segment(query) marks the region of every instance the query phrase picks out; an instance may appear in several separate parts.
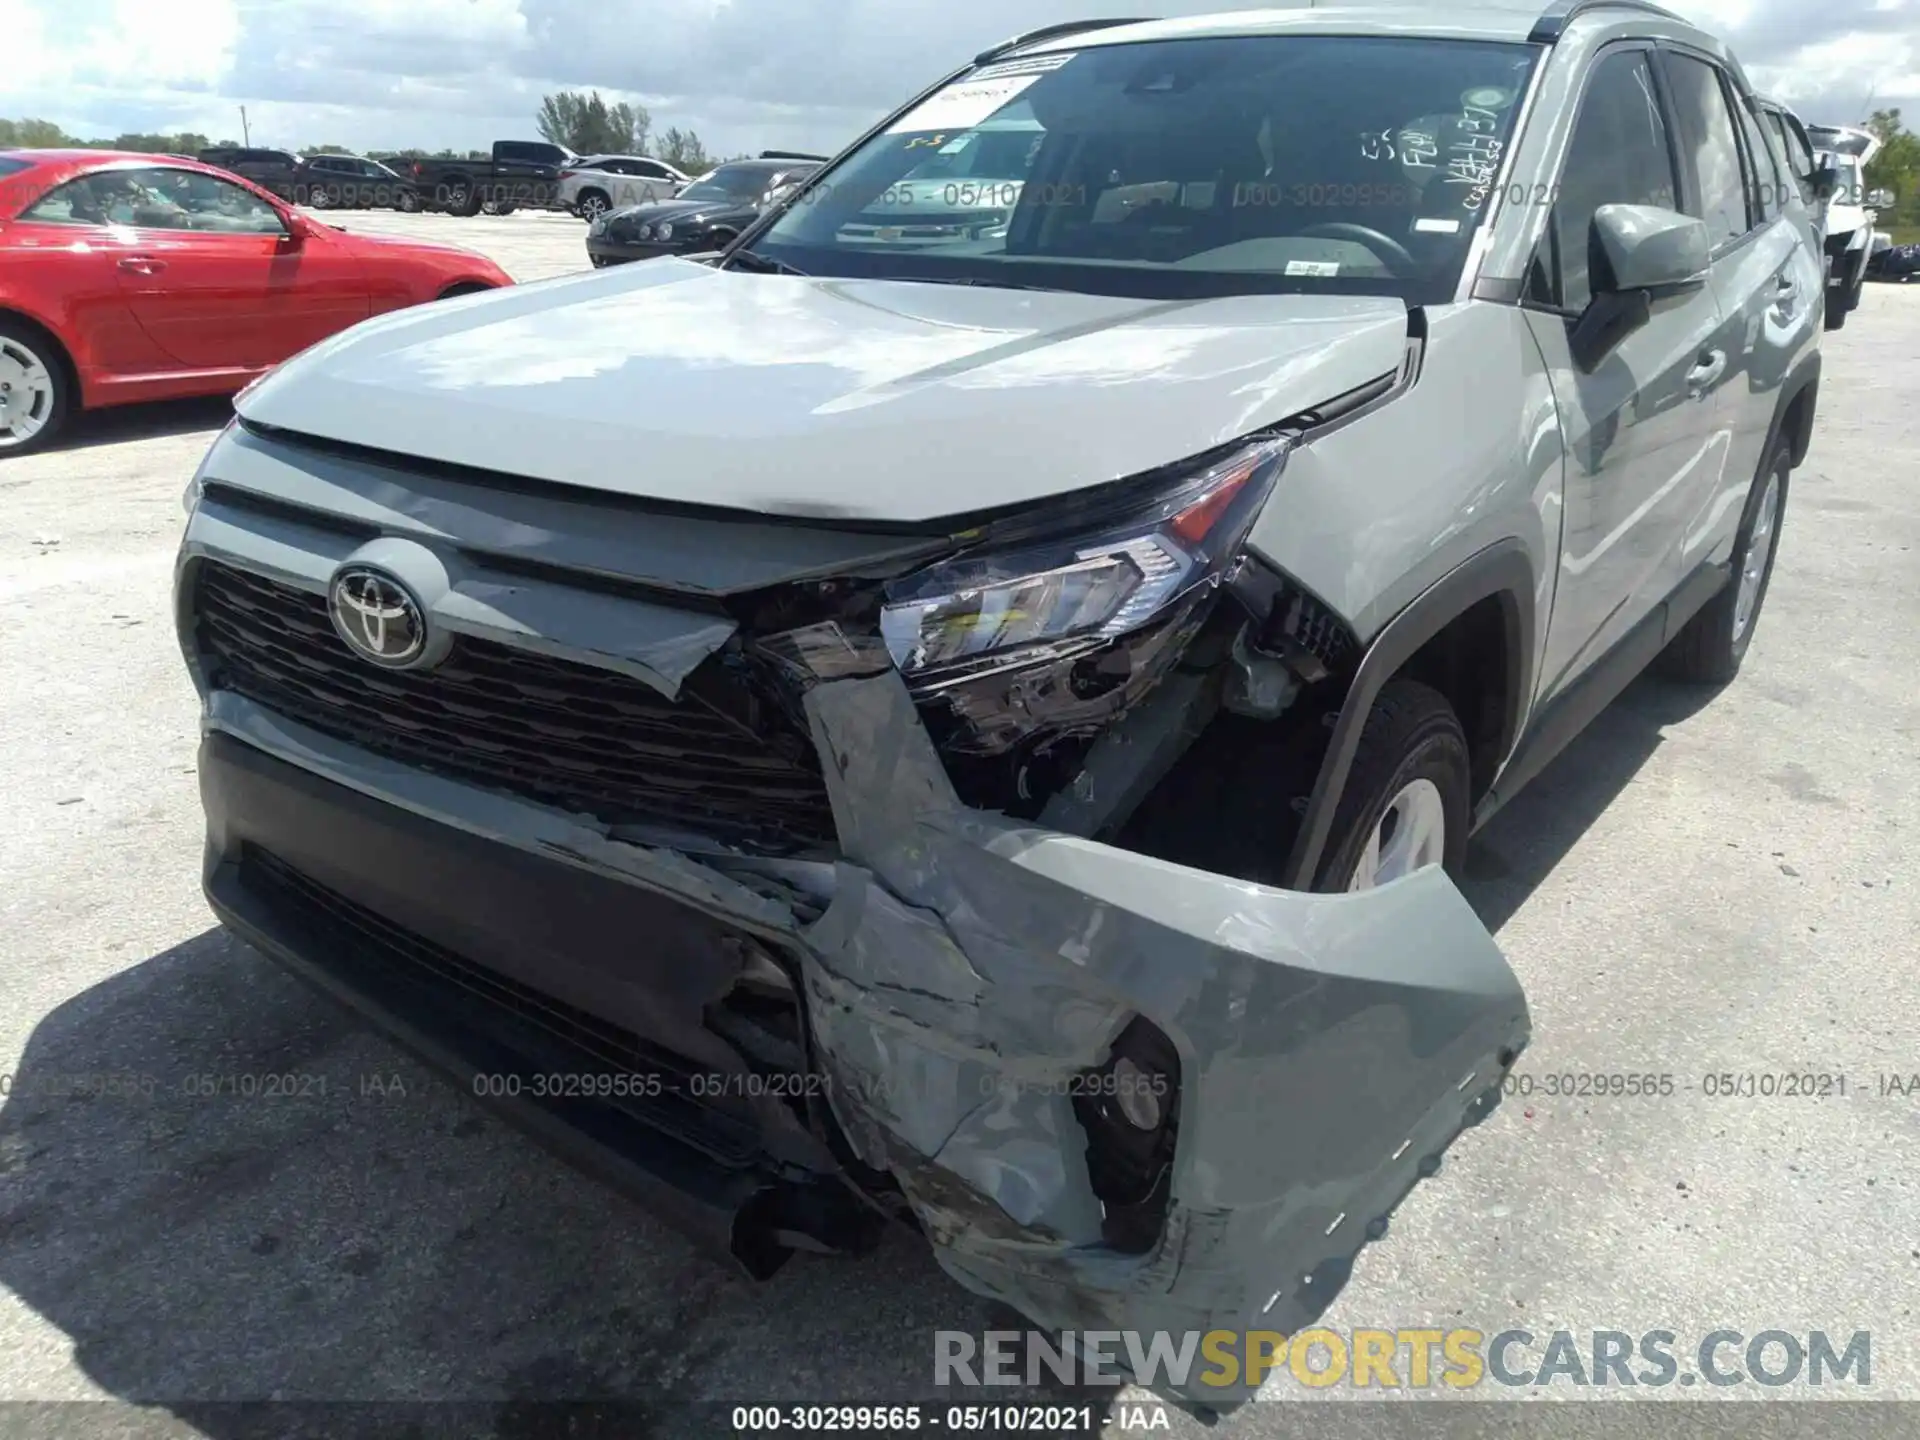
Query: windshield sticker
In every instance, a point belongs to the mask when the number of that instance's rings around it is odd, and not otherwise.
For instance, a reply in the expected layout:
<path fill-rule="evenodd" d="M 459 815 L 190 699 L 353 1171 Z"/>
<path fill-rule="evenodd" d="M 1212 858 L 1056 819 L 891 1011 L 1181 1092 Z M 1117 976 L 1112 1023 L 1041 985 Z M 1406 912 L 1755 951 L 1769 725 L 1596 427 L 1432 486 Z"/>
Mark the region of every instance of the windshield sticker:
<path fill-rule="evenodd" d="M 1057 70 L 1076 57 L 1079 51 L 1056 54 L 1046 54 L 992 64 L 971 72 L 965 79 L 971 83 L 1014 75 L 1037 75 Z"/>
<path fill-rule="evenodd" d="M 1497 87 L 1487 87 L 1468 91 L 1463 97 L 1463 105 L 1469 109 L 1492 110 L 1503 110 L 1511 104 L 1515 97 L 1515 92 Z"/>
<path fill-rule="evenodd" d="M 1416 233 L 1458 234 L 1462 227 L 1460 219 L 1428 217 L 1415 218 L 1413 228 Z"/>
<path fill-rule="evenodd" d="M 1320 278 L 1330 278 L 1337 277 L 1341 267 L 1337 262 L 1293 260 L 1286 263 L 1284 274 L 1290 277 L 1305 276 Z"/>
<path fill-rule="evenodd" d="M 890 126 L 888 133 L 907 133 L 934 130 L 954 130 L 974 127 L 992 116 L 1040 78 L 1036 73 L 981 81 L 969 78 L 943 89 Z"/>

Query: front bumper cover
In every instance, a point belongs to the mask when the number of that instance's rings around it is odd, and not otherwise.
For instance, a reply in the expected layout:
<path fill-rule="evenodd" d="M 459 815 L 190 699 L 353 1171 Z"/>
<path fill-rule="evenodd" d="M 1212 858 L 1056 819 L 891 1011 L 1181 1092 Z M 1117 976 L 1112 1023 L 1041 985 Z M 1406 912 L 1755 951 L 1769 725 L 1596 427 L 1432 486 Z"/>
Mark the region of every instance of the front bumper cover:
<path fill-rule="evenodd" d="M 780 946 L 800 963 L 810 1027 L 836 1118 L 860 1160 L 896 1176 L 944 1267 L 957 1281 L 1056 1330 L 1295 1332 L 1323 1311 L 1344 1282 L 1355 1255 L 1461 1130 L 1488 1115 L 1530 1026 L 1519 983 L 1466 902 L 1438 868 L 1363 895 L 1309 895 L 1236 881 L 968 809 L 958 802 L 900 678 L 889 673 L 817 683 L 804 702 L 825 766 L 843 850 L 824 911 L 807 920 L 767 892 L 687 854 L 611 840 L 580 819 L 379 760 L 218 690 L 209 695 L 207 727 L 416 814 L 656 891 Z M 1137 1014 L 1164 1030 L 1180 1053 L 1179 1135 L 1165 1229 L 1148 1254 L 1124 1254 L 1107 1246 L 1070 1091 Z M 1221 1411 L 1249 1398 L 1242 1388 L 1215 1392 L 1197 1383 L 1187 1399 Z"/>

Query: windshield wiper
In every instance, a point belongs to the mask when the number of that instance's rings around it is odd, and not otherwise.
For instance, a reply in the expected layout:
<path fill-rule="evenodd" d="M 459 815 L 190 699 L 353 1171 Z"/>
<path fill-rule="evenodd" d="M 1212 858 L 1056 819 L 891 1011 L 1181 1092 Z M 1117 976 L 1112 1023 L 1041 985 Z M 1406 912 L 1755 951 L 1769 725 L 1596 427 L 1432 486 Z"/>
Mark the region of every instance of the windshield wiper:
<path fill-rule="evenodd" d="M 724 258 L 723 265 L 730 266 L 743 261 L 740 267 L 757 273 L 775 273 L 801 277 L 806 277 L 808 273 L 784 262 L 749 250 L 736 250 Z"/>
<path fill-rule="evenodd" d="M 969 286 L 1050 293 L 1074 293 L 1064 288 L 1030 283 L 959 277 L 898 276 L 890 277 L 909 283 Z"/>

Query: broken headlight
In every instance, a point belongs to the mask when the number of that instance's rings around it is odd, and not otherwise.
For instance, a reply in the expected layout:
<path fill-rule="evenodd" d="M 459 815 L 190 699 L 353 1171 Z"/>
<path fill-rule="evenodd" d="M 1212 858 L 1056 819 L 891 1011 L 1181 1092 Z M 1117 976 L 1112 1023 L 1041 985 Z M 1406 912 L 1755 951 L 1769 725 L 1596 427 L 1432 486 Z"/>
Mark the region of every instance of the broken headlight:
<path fill-rule="evenodd" d="M 925 569 L 887 587 L 881 632 L 895 665 L 910 678 L 1002 654 L 1013 664 L 1065 655 L 1101 645 L 1151 624 L 1197 585 L 1216 581 L 1233 559 L 1292 442 L 1284 437 L 1253 442 L 1177 481 L 1141 507 L 1082 538 L 1004 552 L 969 555 Z"/>

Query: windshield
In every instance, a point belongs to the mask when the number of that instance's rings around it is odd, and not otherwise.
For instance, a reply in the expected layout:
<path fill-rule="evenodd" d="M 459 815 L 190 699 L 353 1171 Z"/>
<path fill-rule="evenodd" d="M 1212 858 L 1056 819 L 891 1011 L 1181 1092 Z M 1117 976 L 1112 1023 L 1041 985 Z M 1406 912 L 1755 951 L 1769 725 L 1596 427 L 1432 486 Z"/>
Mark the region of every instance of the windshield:
<path fill-rule="evenodd" d="M 1444 40 L 1316 35 L 1233 37 L 1100 46 L 991 64 L 942 89 L 840 162 L 754 242 L 753 249 L 809 274 L 959 281 L 1171 298 L 1268 291 L 1396 294 L 1420 304 L 1451 298 L 1480 216 L 1486 211 L 1536 55 L 1530 46 Z"/>
<path fill-rule="evenodd" d="M 721 166 L 701 177 L 682 190 L 678 198 L 693 201 L 733 201 L 743 203 L 756 203 L 765 192 L 774 172 L 761 167 Z"/>

